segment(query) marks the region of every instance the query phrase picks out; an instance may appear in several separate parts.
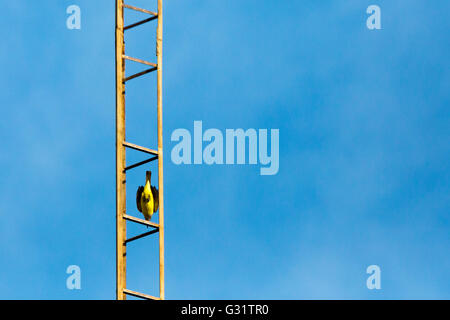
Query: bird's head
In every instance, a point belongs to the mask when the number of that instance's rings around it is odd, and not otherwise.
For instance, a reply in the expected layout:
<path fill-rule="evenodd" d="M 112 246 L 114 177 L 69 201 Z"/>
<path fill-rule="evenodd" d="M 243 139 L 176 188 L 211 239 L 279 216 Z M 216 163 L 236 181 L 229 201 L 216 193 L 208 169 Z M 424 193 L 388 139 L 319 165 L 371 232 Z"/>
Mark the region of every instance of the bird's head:
<path fill-rule="evenodd" d="M 150 183 L 151 181 L 151 171 L 146 171 L 146 181 L 147 179 Z"/>

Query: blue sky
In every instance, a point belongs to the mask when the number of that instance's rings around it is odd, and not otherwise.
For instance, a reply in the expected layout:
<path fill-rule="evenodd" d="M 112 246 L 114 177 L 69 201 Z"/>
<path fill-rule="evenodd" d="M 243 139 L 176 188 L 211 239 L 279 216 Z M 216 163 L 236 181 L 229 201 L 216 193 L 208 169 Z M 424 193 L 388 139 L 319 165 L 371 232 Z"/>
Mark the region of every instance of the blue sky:
<path fill-rule="evenodd" d="M 450 299 L 449 142 L 449 2 L 408 0 L 284 1 L 183 1 L 167 0 L 165 4 L 164 51 L 164 107 L 166 246 L 166 295 L 168 299 L 420 299 Z M 2 139 L 0 201 L 0 299 L 113 299 L 115 295 L 115 158 L 114 1 L 99 0 L 47 1 L 15 0 L 1 4 L 1 74 L 2 112 L 0 132 Z M 202 120 L 204 128 L 280 129 L 280 170 L 276 176 L 259 176 L 259 166 L 176 166 L 170 161 L 171 133 L 178 128 L 193 130 L 193 120 Z M 155 75 L 132 81 L 127 88 L 127 140 L 146 146 L 156 147 Z M 128 288 L 157 295 L 156 240 L 144 239 L 130 245 L 128 253 Z M 127 34 L 127 54 L 154 62 L 154 23 Z M 382 30 L 370 31 L 366 28 L 366 8 L 373 3 L 382 7 Z M 82 290 L 66 290 L 66 267 L 73 264 L 82 267 Z M 82 30 L 66 29 L 66 8 L 75 3 L 82 9 Z M 128 176 L 128 210 L 135 214 L 134 192 L 145 176 L 139 169 Z M 366 289 L 366 268 L 373 264 L 381 266 L 381 291 Z M 130 0 L 130 4 L 155 9 L 150 0 Z M 142 158 L 131 151 L 127 156 L 130 163 Z M 138 234 L 143 229 L 131 227 L 128 234 Z M 140 66 L 130 65 L 130 74 Z M 129 22 L 140 17 L 131 14 Z"/>

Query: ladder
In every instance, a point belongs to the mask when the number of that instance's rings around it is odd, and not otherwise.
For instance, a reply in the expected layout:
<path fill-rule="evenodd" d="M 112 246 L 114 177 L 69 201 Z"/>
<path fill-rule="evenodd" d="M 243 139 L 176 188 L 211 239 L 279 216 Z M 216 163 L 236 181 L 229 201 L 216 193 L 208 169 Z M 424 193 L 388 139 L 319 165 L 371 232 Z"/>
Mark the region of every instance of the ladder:
<path fill-rule="evenodd" d="M 165 295 L 164 282 L 164 217 L 163 186 L 163 157 L 162 102 L 162 37 L 163 31 L 162 0 L 156 0 L 159 8 L 154 12 L 125 4 L 123 0 L 116 0 L 116 122 L 116 252 L 116 299 L 125 300 L 129 296 L 153 300 L 164 300 Z M 157 151 L 125 141 L 125 86 L 126 82 L 152 72 L 157 72 L 157 132 L 158 140 Z M 157 233 L 159 234 L 159 298 L 131 290 L 126 287 L 126 248 L 129 243 L 136 240 Z M 126 211 L 126 171 L 153 161 L 158 161 L 159 214 L 159 223 L 154 223 L 128 215 Z M 139 26 L 153 20 L 157 20 L 156 54 L 158 62 L 154 63 L 125 55 L 124 32 L 128 30 Z M 151 231 L 127 239 L 126 230 L 127 221 L 151 227 Z M 127 166 L 126 161 L 126 148 L 133 149 L 150 155 L 149 159 Z M 124 9 L 138 11 L 149 15 L 149 17 L 133 24 L 124 26 Z M 125 72 L 125 64 L 127 60 L 140 63 L 150 68 L 136 74 L 126 77 Z"/>

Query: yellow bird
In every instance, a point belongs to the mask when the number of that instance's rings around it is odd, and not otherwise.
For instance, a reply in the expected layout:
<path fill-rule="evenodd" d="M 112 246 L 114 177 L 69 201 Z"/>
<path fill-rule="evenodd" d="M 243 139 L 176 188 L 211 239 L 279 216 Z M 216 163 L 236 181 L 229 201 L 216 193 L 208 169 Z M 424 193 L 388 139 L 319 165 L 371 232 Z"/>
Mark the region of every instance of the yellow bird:
<path fill-rule="evenodd" d="M 151 171 L 146 171 L 146 182 L 145 186 L 139 186 L 136 196 L 136 202 L 138 210 L 144 215 L 146 221 L 150 221 L 154 213 L 158 210 L 159 204 L 159 193 L 155 186 L 151 186 Z"/>

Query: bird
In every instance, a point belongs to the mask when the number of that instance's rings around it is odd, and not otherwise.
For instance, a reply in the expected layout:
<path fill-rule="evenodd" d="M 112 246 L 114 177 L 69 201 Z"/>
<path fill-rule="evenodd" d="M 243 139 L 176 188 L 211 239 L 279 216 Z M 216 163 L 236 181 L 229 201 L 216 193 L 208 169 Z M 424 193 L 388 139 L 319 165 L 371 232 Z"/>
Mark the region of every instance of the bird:
<path fill-rule="evenodd" d="M 137 190 L 136 197 L 136 203 L 138 211 L 144 215 L 145 220 L 150 221 L 154 213 L 158 210 L 159 206 L 159 191 L 155 186 L 151 186 L 151 171 L 146 171 L 146 181 L 145 186 L 139 186 Z"/>

